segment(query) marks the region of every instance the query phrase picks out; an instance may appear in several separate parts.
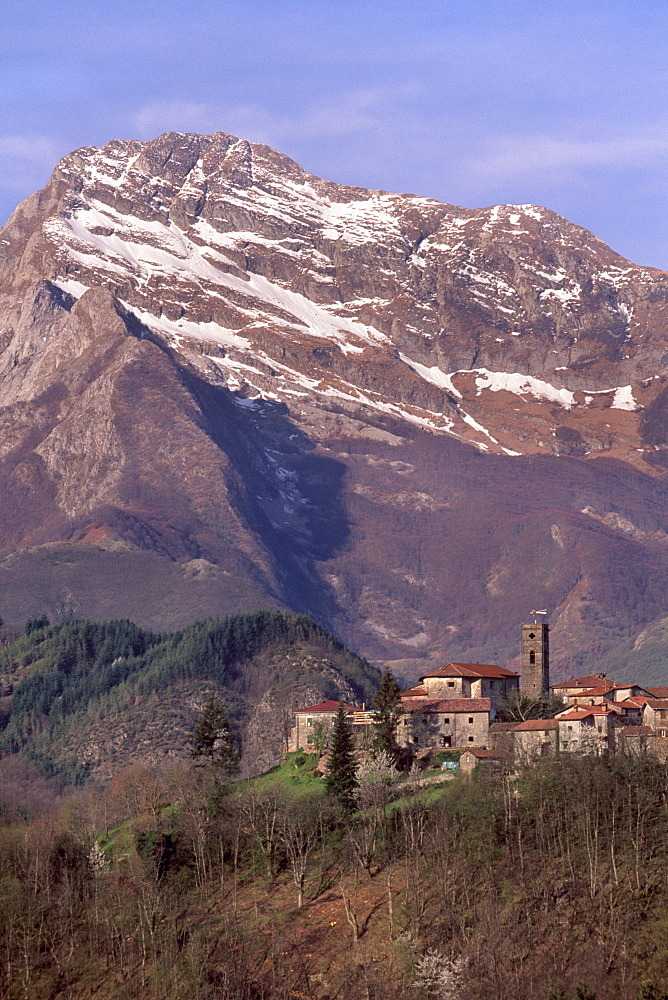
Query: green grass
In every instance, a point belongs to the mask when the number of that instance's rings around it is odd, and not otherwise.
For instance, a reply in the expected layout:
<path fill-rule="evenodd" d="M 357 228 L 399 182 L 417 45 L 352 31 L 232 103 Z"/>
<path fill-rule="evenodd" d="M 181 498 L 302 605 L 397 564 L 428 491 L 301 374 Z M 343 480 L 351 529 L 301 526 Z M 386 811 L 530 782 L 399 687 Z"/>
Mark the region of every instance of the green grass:
<path fill-rule="evenodd" d="M 257 793 L 264 794 L 275 792 L 279 793 L 287 799 L 296 801 L 322 796 L 325 790 L 323 780 L 315 774 L 318 762 L 317 755 L 298 752 L 287 754 L 282 763 L 264 774 L 245 782 L 238 782 L 239 792 L 243 794 L 249 788 Z"/>

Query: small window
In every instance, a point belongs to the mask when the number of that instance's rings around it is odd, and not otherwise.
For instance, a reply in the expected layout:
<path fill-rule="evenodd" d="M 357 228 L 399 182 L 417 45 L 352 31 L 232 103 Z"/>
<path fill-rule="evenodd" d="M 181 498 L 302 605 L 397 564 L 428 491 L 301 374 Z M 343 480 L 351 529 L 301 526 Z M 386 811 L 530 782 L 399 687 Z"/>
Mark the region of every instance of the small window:
<path fill-rule="evenodd" d="M 444 735 L 440 737 L 440 747 L 451 747 L 451 737 L 448 735 Z"/>
<path fill-rule="evenodd" d="M 661 729 L 659 733 L 660 737 L 666 738 L 667 732 L 665 729 Z"/>
<path fill-rule="evenodd" d="M 311 745 L 313 742 L 313 736 L 310 734 L 308 734 L 306 739 L 307 745 Z"/>
<path fill-rule="evenodd" d="M 447 683 L 447 687 L 453 687 L 455 686 L 455 682 L 453 681 L 448 681 Z"/>
<path fill-rule="evenodd" d="M 450 725 L 450 719 L 451 718 L 447 717 L 445 718 L 444 719 L 444 724 L 446 725 Z"/>
<path fill-rule="evenodd" d="M 409 724 L 409 719 L 405 718 L 403 720 L 403 724 L 404 726 L 408 726 Z"/>
<path fill-rule="evenodd" d="M 313 725 L 313 721 L 312 718 L 307 718 L 306 723 L 307 727 L 311 727 Z"/>
<path fill-rule="evenodd" d="M 570 724 L 567 728 L 569 732 L 572 732 L 573 728 Z"/>
<path fill-rule="evenodd" d="M 529 655 L 529 664 L 535 664 L 536 660 L 535 656 L 535 652 L 534 650 L 530 650 Z"/>
<path fill-rule="evenodd" d="M 420 741 L 419 740 L 417 736 L 413 736 L 412 738 L 412 742 L 415 744 L 416 744 Z"/>
<path fill-rule="evenodd" d="M 473 736 L 469 736 L 468 739 L 469 742 L 474 742 L 474 738 Z"/>
<path fill-rule="evenodd" d="M 469 724 L 473 724 L 474 720 L 474 718 L 473 717 L 469 717 L 468 720 Z"/>
<path fill-rule="evenodd" d="M 598 725 L 598 732 L 601 733 L 603 732 L 603 727 L 600 725 Z"/>
<path fill-rule="evenodd" d="M 529 634 L 529 638 L 533 640 L 535 638 L 535 634 L 534 632 L 530 632 Z"/>

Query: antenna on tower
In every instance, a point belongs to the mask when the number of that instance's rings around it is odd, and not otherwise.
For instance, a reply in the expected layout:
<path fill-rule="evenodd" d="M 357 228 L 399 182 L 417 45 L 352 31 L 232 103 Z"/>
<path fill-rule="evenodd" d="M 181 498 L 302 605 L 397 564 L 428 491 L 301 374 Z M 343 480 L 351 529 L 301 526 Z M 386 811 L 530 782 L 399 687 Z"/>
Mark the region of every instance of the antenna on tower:
<path fill-rule="evenodd" d="M 530 614 L 534 616 L 534 623 L 537 623 L 537 619 L 536 616 L 541 615 L 547 615 L 547 610 L 545 609 L 543 610 L 531 610 Z"/>

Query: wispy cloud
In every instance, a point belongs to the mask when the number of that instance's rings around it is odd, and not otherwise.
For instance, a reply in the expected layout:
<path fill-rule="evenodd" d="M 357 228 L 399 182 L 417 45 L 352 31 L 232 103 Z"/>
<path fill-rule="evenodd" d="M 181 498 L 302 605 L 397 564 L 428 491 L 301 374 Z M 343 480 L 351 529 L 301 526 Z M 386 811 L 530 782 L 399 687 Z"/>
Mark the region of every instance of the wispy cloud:
<path fill-rule="evenodd" d="M 503 179 L 512 176 L 523 176 L 540 172 L 559 173 L 591 168 L 605 168 L 622 169 L 655 166 L 668 157 L 668 129 L 653 129 L 645 132 L 602 139 L 560 139 L 543 135 L 501 136 L 487 142 L 483 150 L 468 160 L 467 167 L 479 177 Z"/>
<path fill-rule="evenodd" d="M 63 145 L 47 135 L 29 134 L 0 136 L 0 157 L 15 161 L 27 162 L 33 164 L 49 164 L 53 166 L 63 153 Z"/>
<path fill-rule="evenodd" d="M 256 103 L 226 106 L 177 100 L 169 102 L 150 104 L 137 111 L 132 120 L 132 125 L 143 139 L 168 130 L 202 132 L 226 131 L 256 141 L 277 144 L 297 139 L 345 135 L 386 130 L 393 116 L 393 106 L 397 99 L 416 97 L 416 88 L 411 86 L 392 89 L 375 88 L 353 90 L 323 101 L 310 104 L 297 114 L 274 113 L 268 108 Z"/>

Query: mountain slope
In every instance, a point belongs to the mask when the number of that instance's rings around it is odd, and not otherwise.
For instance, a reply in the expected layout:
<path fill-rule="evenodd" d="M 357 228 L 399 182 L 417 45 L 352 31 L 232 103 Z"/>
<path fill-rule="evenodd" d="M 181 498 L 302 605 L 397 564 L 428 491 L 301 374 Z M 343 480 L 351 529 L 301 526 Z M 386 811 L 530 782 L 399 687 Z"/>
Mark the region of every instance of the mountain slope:
<path fill-rule="evenodd" d="M 128 615 L 153 628 L 176 627 L 200 613 L 225 613 L 260 605 L 308 611 L 367 655 L 407 673 L 440 658 L 510 658 L 516 653 L 516 627 L 536 601 L 552 610 L 556 668 L 586 663 L 664 611 L 668 571 L 668 511 L 663 484 L 666 455 L 667 275 L 626 262 L 591 234 L 544 208 L 511 205 L 472 211 L 413 196 L 342 187 L 311 176 L 279 152 L 222 134 L 203 136 L 169 133 L 152 142 L 117 142 L 72 153 L 59 164 L 46 188 L 20 205 L 0 235 L 0 485 L 6 499 L 0 519 L 0 604 L 5 619 L 70 605 L 86 616 Z"/>
<path fill-rule="evenodd" d="M 171 758 L 188 757 L 188 739 L 205 704 L 212 697 L 221 697 L 228 703 L 231 720 L 243 746 L 242 771 L 255 774 L 276 764 L 294 721 L 294 709 L 329 698 L 370 702 L 379 681 L 379 672 L 311 620 L 303 616 L 263 611 L 217 620 L 199 621 L 180 631 L 164 634 L 143 631 L 129 621 L 75 622 L 32 630 L 0 652 L 0 689 L 12 691 L 0 729 L 0 754 L 24 752 L 40 761 L 48 769 L 77 780 L 89 774 L 107 779 L 131 764 L 155 765 Z"/>

